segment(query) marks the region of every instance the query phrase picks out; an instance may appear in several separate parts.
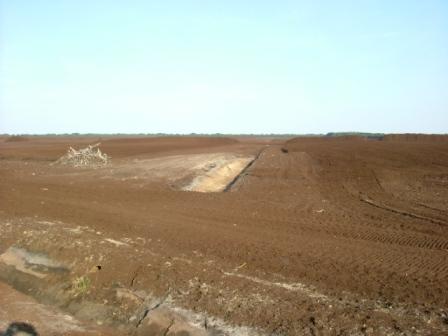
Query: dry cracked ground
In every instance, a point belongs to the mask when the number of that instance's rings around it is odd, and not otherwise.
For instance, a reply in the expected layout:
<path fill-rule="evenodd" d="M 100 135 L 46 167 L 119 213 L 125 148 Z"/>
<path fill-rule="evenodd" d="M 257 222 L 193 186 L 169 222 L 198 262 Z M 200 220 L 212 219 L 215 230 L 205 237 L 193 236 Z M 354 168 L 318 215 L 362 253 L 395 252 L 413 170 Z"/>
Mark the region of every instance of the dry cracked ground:
<path fill-rule="evenodd" d="M 14 322 L 28 323 L 40 335 L 388 335 L 448 335 L 448 144 L 446 137 L 390 136 L 381 141 L 361 138 L 309 138 L 281 139 L 181 137 L 147 138 L 75 138 L 17 137 L 0 139 L 0 333 Z M 108 166 L 77 168 L 52 164 L 71 146 L 80 148 L 100 141 L 102 150 L 113 158 Z"/>

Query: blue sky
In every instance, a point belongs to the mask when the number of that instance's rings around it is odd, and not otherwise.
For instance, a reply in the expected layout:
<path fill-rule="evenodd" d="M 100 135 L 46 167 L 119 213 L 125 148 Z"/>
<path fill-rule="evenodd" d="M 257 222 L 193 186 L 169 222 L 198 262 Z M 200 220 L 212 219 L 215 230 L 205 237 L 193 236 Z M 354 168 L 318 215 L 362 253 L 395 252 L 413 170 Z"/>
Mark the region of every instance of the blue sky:
<path fill-rule="evenodd" d="M 67 132 L 126 133 L 216 133 L 316 133 L 340 131 L 448 133 L 448 0 L 367 1 L 140 1 L 56 0 L 52 1 L 0 0 L 0 133 L 63 133 Z"/>

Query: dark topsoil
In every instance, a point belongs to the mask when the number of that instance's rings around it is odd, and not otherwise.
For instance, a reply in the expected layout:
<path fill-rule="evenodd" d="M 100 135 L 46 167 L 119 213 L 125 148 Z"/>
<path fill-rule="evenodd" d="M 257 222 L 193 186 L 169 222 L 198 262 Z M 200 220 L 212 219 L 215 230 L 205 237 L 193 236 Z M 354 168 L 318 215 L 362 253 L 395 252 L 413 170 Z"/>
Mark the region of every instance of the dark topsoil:
<path fill-rule="evenodd" d="M 108 305 L 115 313 L 108 316 L 107 323 L 125 323 L 132 314 L 132 304 L 124 304 L 116 300 L 116 288 L 150 292 L 159 297 L 170 294 L 178 306 L 222 318 L 230 324 L 251 326 L 274 335 L 374 335 L 389 334 L 442 335 L 448 332 L 448 141 L 385 141 L 345 138 L 339 139 L 293 139 L 286 142 L 219 138 L 188 138 L 102 139 L 103 151 L 120 160 L 143 156 L 148 157 L 175 154 L 246 150 L 255 153 L 266 148 L 231 192 L 210 194 L 176 191 L 163 184 L 152 184 L 139 187 L 137 183 L 110 179 L 94 179 L 75 169 L 49 166 L 48 162 L 64 154 L 68 145 L 79 146 L 96 142 L 91 139 L 33 139 L 27 142 L 0 142 L 0 225 L 3 229 L 0 239 L 0 254 L 13 244 L 43 252 L 70 265 L 72 272 L 65 280 L 67 296 L 62 299 L 65 308 L 83 317 L 80 301 Z M 81 296 L 73 294 L 67 284 L 83 274 L 91 278 L 91 288 Z M 59 277 L 33 291 L 34 296 L 51 301 L 45 288 L 57 288 Z M 105 238 L 126 242 L 122 247 L 108 243 Z M 68 229 L 79 227 L 83 233 L 78 236 Z M 98 265 L 103 266 L 100 272 L 88 273 Z M 52 226 L 45 222 L 60 223 Z"/>

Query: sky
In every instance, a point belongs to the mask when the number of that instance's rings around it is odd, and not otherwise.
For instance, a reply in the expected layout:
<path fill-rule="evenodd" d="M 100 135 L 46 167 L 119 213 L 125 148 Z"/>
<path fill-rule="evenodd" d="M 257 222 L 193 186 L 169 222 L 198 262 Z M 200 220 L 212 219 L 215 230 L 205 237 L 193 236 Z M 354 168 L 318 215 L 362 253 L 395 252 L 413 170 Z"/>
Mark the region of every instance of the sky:
<path fill-rule="evenodd" d="M 402 133 L 448 133 L 448 1 L 442 0 L 263 1 L 239 0 L 214 1 L 50 0 L 0 0 L 0 133 L 20 134 L 71 133 L 318 133 L 346 131 Z"/>

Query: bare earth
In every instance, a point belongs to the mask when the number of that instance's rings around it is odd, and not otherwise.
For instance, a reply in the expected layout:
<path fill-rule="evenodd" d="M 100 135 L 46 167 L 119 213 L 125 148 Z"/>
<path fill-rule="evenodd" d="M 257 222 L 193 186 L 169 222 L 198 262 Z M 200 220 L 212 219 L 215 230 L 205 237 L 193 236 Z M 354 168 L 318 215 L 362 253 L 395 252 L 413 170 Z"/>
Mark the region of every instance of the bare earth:
<path fill-rule="evenodd" d="M 14 321 L 24 321 L 32 324 L 41 335 L 409 335 L 448 335 L 448 142 L 446 138 L 392 136 L 382 141 L 357 138 L 326 139 L 314 138 L 278 139 L 181 137 L 153 138 L 56 138 L 0 139 L 0 309 L 0 331 Z M 101 150 L 112 157 L 112 164 L 97 168 L 74 168 L 50 164 L 64 154 L 68 146 L 83 147 L 101 141 Z"/>

